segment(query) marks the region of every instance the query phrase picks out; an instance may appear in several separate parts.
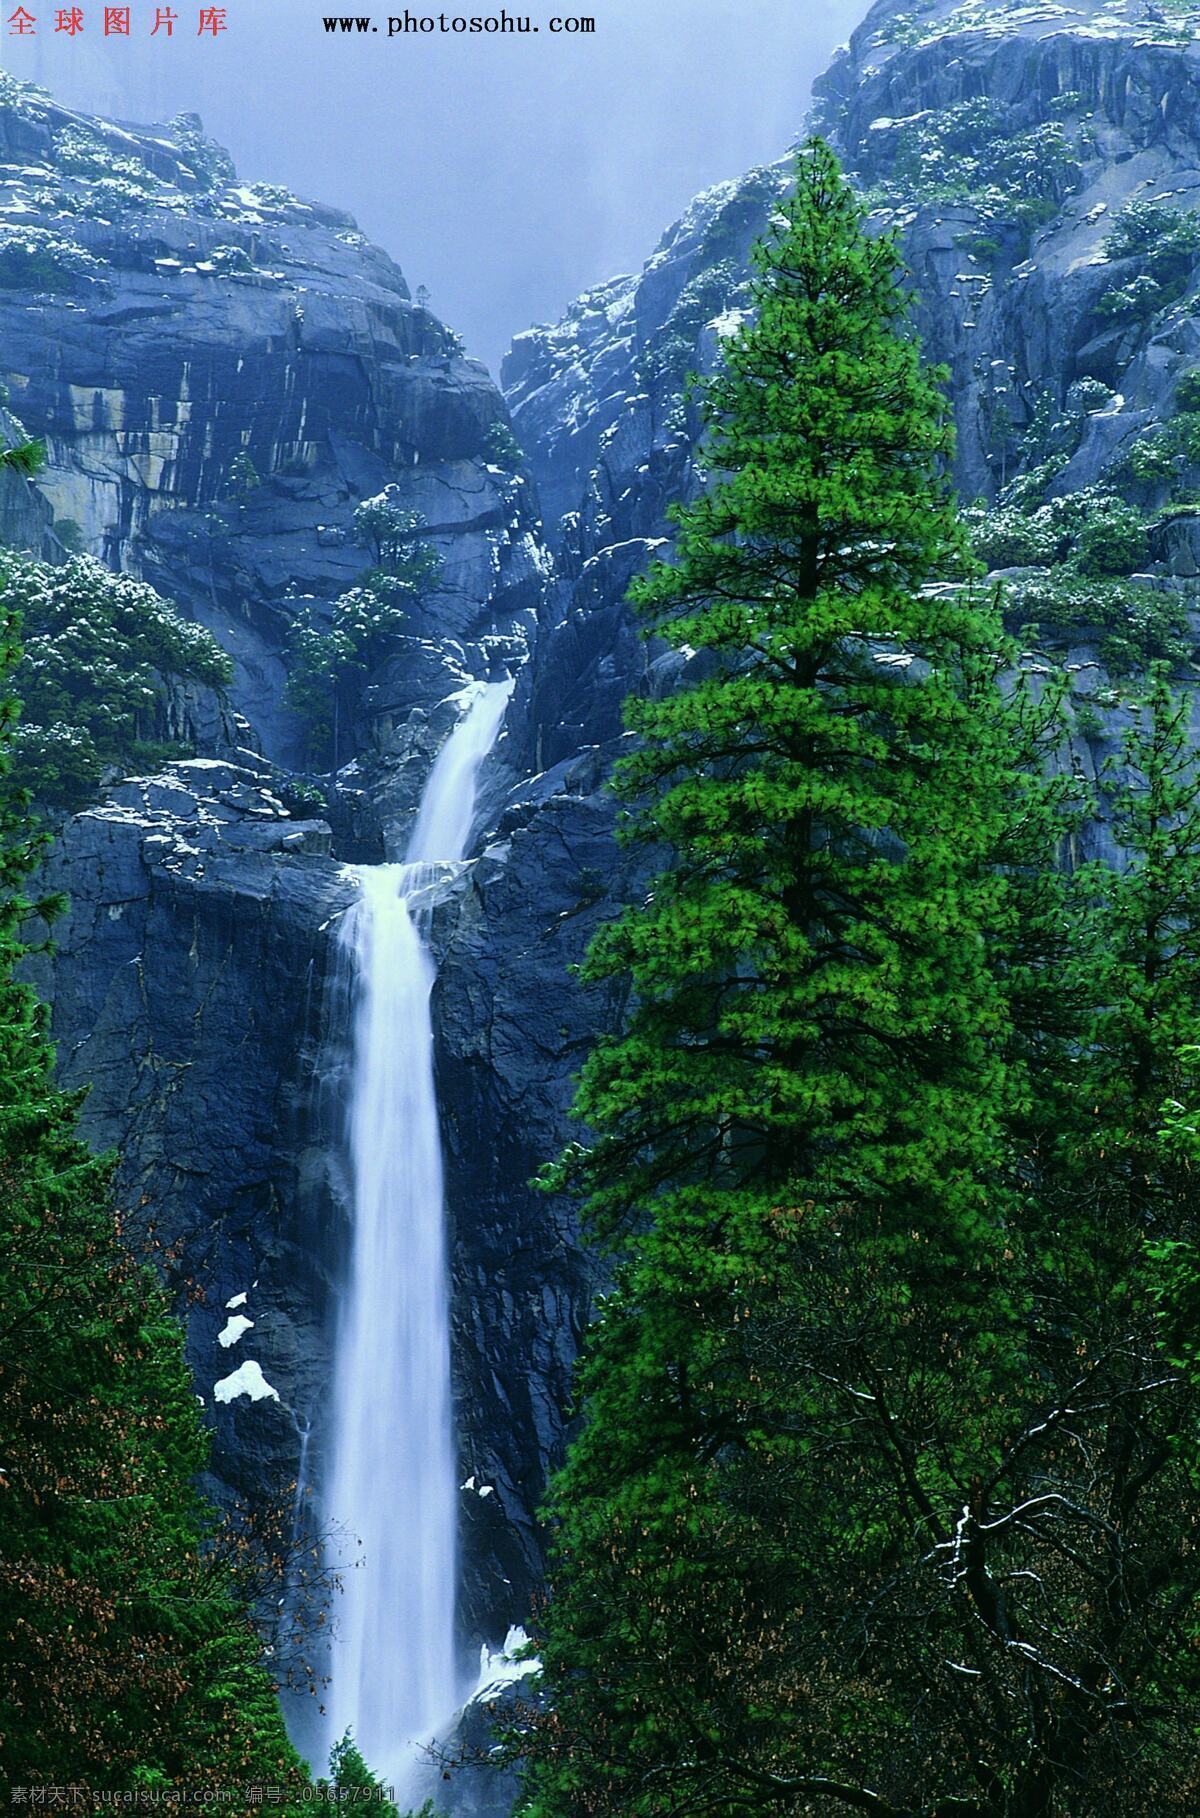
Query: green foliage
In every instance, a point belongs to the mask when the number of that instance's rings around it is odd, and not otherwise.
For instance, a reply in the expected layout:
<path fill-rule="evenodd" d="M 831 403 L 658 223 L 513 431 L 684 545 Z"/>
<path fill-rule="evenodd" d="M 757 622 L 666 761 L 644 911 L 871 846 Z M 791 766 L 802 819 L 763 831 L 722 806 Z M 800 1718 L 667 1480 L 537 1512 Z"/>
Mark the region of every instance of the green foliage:
<path fill-rule="evenodd" d="M 242 246 L 221 244 L 215 247 L 208 254 L 205 262 L 217 272 L 223 274 L 242 274 L 254 272 L 254 263 L 249 253 Z"/>
<path fill-rule="evenodd" d="M 1160 1109 L 1180 1080 L 1179 1058 L 1196 1028 L 1200 995 L 1200 775 L 1191 736 L 1192 697 L 1174 693 L 1160 665 L 1151 665 L 1151 681 L 1117 752 L 1107 761 L 1100 785 L 1102 809 L 1129 861 L 1124 870 L 1092 865 L 1077 880 L 1084 922 L 1081 964 L 1087 972 L 1087 997 L 1094 1006 L 1082 1074 L 1083 1121 L 1090 1132 L 1090 1148 L 1076 1148 L 1069 1165 L 1096 1166 L 1101 1149 L 1109 1191 L 1121 1190 L 1143 1201 L 1171 1171 L 1160 1152 Z M 1191 1195 L 1182 1176 L 1172 1190 Z"/>
<path fill-rule="evenodd" d="M 353 1738 L 352 1732 L 348 1731 L 332 1749 L 329 1764 L 336 1792 L 375 1795 L 368 1800 L 361 1801 L 371 1812 L 381 1814 L 381 1818 L 399 1818 L 398 1808 L 392 1803 L 381 1798 L 382 1784 L 367 1766 Z M 432 1804 L 428 1802 L 422 1814 L 409 1814 L 407 1818 L 424 1818 L 424 1812 L 433 1818 Z"/>
<path fill-rule="evenodd" d="M 1089 579 L 1067 564 L 1011 583 L 1005 588 L 1005 617 L 1025 645 L 1047 646 L 1095 641 L 1100 657 L 1112 674 L 1142 674 L 1150 661 L 1167 660 L 1177 665 L 1189 660 L 1193 643 L 1185 600 L 1175 593 L 1121 579 Z"/>
<path fill-rule="evenodd" d="M 557 1563 L 543 1652 L 553 1717 L 524 1729 L 529 1814 L 801 1811 L 823 1781 L 878 1773 L 909 1792 L 935 1770 L 911 1736 L 925 1687 L 870 1659 L 871 1609 L 929 1495 L 947 1517 L 1005 1370 L 1013 1316 L 998 1266 L 1004 1242 L 1001 1132 L 1015 1086 L 1012 1030 L 995 971 L 1016 948 L 1014 901 L 993 863 L 1010 839 L 1016 746 L 996 686 L 1004 636 L 966 589 L 923 590 L 964 553 L 940 469 L 952 444 L 943 400 L 907 329 L 894 241 L 863 236 L 859 209 L 827 148 L 814 142 L 799 160 L 796 193 L 757 254 L 753 321 L 725 344 L 725 369 L 704 387 L 712 489 L 674 514 L 678 546 L 631 593 L 649 634 L 708 653 L 706 676 L 628 708 L 637 745 L 617 769 L 618 792 L 635 807 L 626 831 L 663 861 L 648 894 L 597 935 L 585 975 L 633 985 L 624 1027 L 591 1052 L 576 1107 L 596 1135 L 549 1170 L 547 1185 L 584 1192 L 592 1231 L 615 1252 L 616 1283 L 592 1332 L 582 1380 L 585 1422 L 553 1494 Z M 944 1447 L 911 1499 L 853 1436 L 884 1391 L 849 1355 L 872 1346 L 876 1373 L 920 1366 L 923 1416 Z M 993 1335 L 965 1383 L 953 1360 L 980 1325 Z"/>
<path fill-rule="evenodd" d="M 37 439 L 23 441 L 0 451 L 0 466 L 19 473 L 26 478 L 33 478 L 44 469 L 47 453 L 44 441 Z"/>
<path fill-rule="evenodd" d="M 220 145 L 205 134 L 200 119 L 195 114 L 181 114 L 171 120 L 168 129 L 171 138 L 184 154 L 191 170 L 203 190 L 211 190 L 219 186 L 236 180 L 236 170 L 227 152 Z"/>
<path fill-rule="evenodd" d="M 231 679 L 231 662 L 207 631 L 181 616 L 148 586 L 125 575 L 114 575 L 89 556 L 75 556 L 54 567 L 5 550 L 0 553 L 0 605 L 20 617 L 25 650 L 17 678 L 22 697 L 22 722 L 12 736 L 12 764 L 17 783 L 47 807 L 75 808 L 93 799 L 105 769 L 127 766 L 139 740 L 164 734 L 163 685 L 166 679 L 190 680 L 219 688 Z"/>
<path fill-rule="evenodd" d="M 48 91 L 35 84 L 23 81 L 8 71 L 0 70 L 0 108 L 12 112 L 21 118 L 32 120 L 44 117 L 49 96 Z"/>
<path fill-rule="evenodd" d="M 331 603 L 308 601 L 297 615 L 289 633 L 290 668 L 285 700 L 306 721 L 313 755 L 328 758 L 336 769 L 340 758 L 340 725 L 353 713 L 368 680 L 436 580 L 440 565 L 434 550 L 420 538 L 424 518 L 400 505 L 398 489 L 393 486 L 356 508 L 354 522 L 356 538 L 373 552 L 377 566 L 367 571 L 359 584 Z"/>
<path fill-rule="evenodd" d="M 284 186 L 258 181 L 249 187 L 256 201 L 263 208 L 274 211 L 285 212 L 297 205 L 297 199 L 293 193 Z"/>
<path fill-rule="evenodd" d="M 877 41 L 882 44 L 914 45 L 922 41 L 930 29 L 929 25 L 923 22 L 923 15 L 935 10 L 936 0 L 917 0 L 911 11 L 894 13 L 884 20 L 877 34 Z"/>
<path fill-rule="evenodd" d="M 1142 324 L 1147 323 L 1173 300 L 1169 288 L 1147 273 L 1141 273 L 1125 285 L 1114 287 L 1104 292 L 1097 304 L 1097 312 L 1103 316 L 1129 320 Z"/>
<path fill-rule="evenodd" d="M 105 267 L 80 244 L 51 229 L 0 223 L 0 287 L 21 288 L 53 292 L 64 292 L 76 289 L 82 281 L 99 276 Z"/>
<path fill-rule="evenodd" d="M 159 199 L 157 195 L 148 193 L 142 184 L 125 176 L 97 177 L 89 183 L 85 193 L 62 192 L 56 201 L 70 213 L 112 221 L 124 214 L 142 209 L 152 202 Z M 124 160 L 113 160 L 120 165 Z"/>
<path fill-rule="evenodd" d="M 1144 566 L 1148 558 L 1148 538 L 1141 512 L 1117 499 L 1100 499 L 1095 510 L 1089 512 L 1074 540 L 1075 561 L 1081 574 L 1088 576 L 1127 575 Z"/>
<path fill-rule="evenodd" d="M 1200 246 L 1200 219 L 1166 204 L 1137 200 L 1127 204 L 1119 213 L 1101 245 L 1106 258 L 1113 260 L 1134 257 L 1150 260 L 1155 267 L 1162 260 L 1172 261 L 1190 257 Z"/>
<path fill-rule="evenodd" d="M 1057 409 L 1053 395 L 1047 390 L 1040 394 L 1020 441 L 1020 456 L 1031 465 L 1026 475 L 1006 488 L 1004 495 L 1009 504 L 1019 504 L 1028 509 L 1042 501 L 1046 487 L 1076 452 L 1083 441 L 1090 413 L 1102 408 L 1111 400 L 1112 394 L 1107 386 L 1096 380 L 1084 379 L 1071 385 L 1063 410 Z"/>
<path fill-rule="evenodd" d="M 1003 496 L 1008 502 L 995 509 L 968 512 L 974 551 L 990 569 L 1035 568 L 1045 572 L 1010 581 L 1005 596 L 1005 619 L 1025 643 L 1096 640 L 1105 661 L 1123 674 L 1141 668 L 1151 659 L 1187 660 L 1191 647 L 1187 615 L 1179 597 L 1127 580 L 1150 559 L 1147 522 L 1143 514 L 1104 488 L 1087 488 L 1039 503 L 1045 469 L 1016 481 Z"/>
<path fill-rule="evenodd" d="M 643 352 L 640 361 L 641 382 L 653 389 L 681 390 L 697 359 L 697 342 L 704 326 L 745 296 L 744 280 L 738 266 L 728 258 L 702 270 L 685 285 L 665 322 Z"/>
<path fill-rule="evenodd" d="M 968 201 L 993 216 L 1035 226 L 1048 219 L 1079 179 L 1078 153 L 1065 127 L 1057 121 L 1018 130 L 1012 109 L 985 96 L 923 113 L 899 133 L 894 160 L 886 180 L 886 192 L 907 195 L 923 201 Z"/>
<path fill-rule="evenodd" d="M 1103 243 L 1103 252 L 1109 260 L 1137 259 L 1139 272 L 1127 283 L 1105 292 L 1097 306 L 1102 315 L 1144 322 L 1183 295 L 1200 250 L 1200 216 L 1158 203 L 1133 201 L 1119 213 Z"/>
<path fill-rule="evenodd" d="M 245 503 L 262 484 L 261 477 L 248 451 L 243 448 L 234 458 L 227 473 L 223 489 L 225 496 L 239 503 Z"/>
<path fill-rule="evenodd" d="M 376 564 L 390 572 L 406 575 L 414 573 L 413 562 L 427 575 L 432 572 L 431 558 L 418 539 L 425 522 L 421 514 L 404 507 L 400 501 L 400 489 L 390 484 L 383 492 L 361 503 L 353 514 L 354 533 L 358 542 L 372 551 Z"/>
<path fill-rule="evenodd" d="M 1200 412 L 1200 369 L 1192 369 L 1180 376 L 1175 389 L 1175 406 L 1178 411 L 1188 413 Z"/>
<path fill-rule="evenodd" d="M 1179 467 L 1178 453 L 1170 436 L 1159 430 L 1138 437 L 1131 449 L 1128 459 L 1129 473 L 1138 483 L 1156 485 L 1172 481 L 1176 478 Z"/>
<path fill-rule="evenodd" d="M 1175 398 L 1176 409 L 1167 423 L 1138 437 L 1127 458 L 1131 476 L 1140 483 L 1158 487 L 1165 484 L 1175 487 L 1182 481 L 1186 468 L 1200 462 L 1200 381 L 1200 375 L 1188 374 L 1177 384 Z"/>
<path fill-rule="evenodd" d="M 969 234 L 957 237 L 956 242 L 971 258 L 984 265 L 991 265 L 999 258 L 1002 251 L 1001 243 L 993 236 L 987 235 Z"/>
<path fill-rule="evenodd" d="M 1110 489 L 1113 481 L 1045 499 L 1045 492 L 1081 441 L 1087 413 L 1109 401 L 1108 388 L 1092 380 L 1072 385 L 1064 411 L 1057 414 L 1049 394 L 1040 397 L 1021 446 L 1026 459 L 1043 460 L 1005 488 L 998 507 L 968 512 L 974 551 L 989 569 L 1036 568 L 1047 572 L 1011 581 L 1006 590 L 1005 619 L 1025 643 L 1097 640 L 1103 660 L 1120 673 L 1138 672 L 1150 660 L 1163 658 L 1179 664 L 1190 659 L 1192 645 L 1186 613 L 1178 596 L 1127 580 L 1149 562 L 1149 519 Z M 1164 429 L 1138 439 L 1124 464 L 1124 478 L 1155 485 L 1178 478 L 1194 448 L 1200 458 L 1200 415 L 1183 411 Z"/>
<path fill-rule="evenodd" d="M 1085 415 L 1090 412 L 1102 409 L 1111 402 L 1113 394 L 1110 388 L 1101 381 L 1094 378 L 1084 378 L 1073 383 L 1068 392 L 1068 404 L 1072 412 Z"/>
<path fill-rule="evenodd" d="M 524 453 L 510 427 L 503 422 L 498 421 L 490 425 L 484 440 L 483 451 L 485 459 L 491 464 L 509 473 L 519 472 L 524 460 Z"/>
<path fill-rule="evenodd" d="M 1128 574 L 1146 562 L 1148 550 L 1146 527 L 1141 514 L 1103 487 L 1088 487 L 1029 506 L 1041 493 L 1041 475 L 1033 486 L 1028 475 L 1003 497 L 1010 500 L 1018 492 L 1024 502 L 968 514 L 974 551 L 989 569 L 1023 566 L 1046 566 L 1071 561 L 1080 573 Z"/>
<path fill-rule="evenodd" d="M 801 160 L 797 196 L 758 257 L 755 322 L 726 347 L 726 369 L 706 389 L 712 490 L 677 513 L 677 559 L 654 567 L 632 596 L 652 635 L 706 652 L 703 677 L 629 709 L 638 743 L 617 769 L 631 837 L 663 861 L 648 890 L 596 938 L 584 971 L 630 1007 L 584 1066 L 577 1107 L 594 1134 L 549 1170 L 548 1185 L 580 1190 L 614 1268 L 581 1372 L 581 1427 L 553 1491 L 554 1592 L 541 1636 L 548 1711 L 523 1710 L 507 1746 L 527 1764 L 523 1818 L 776 1818 L 853 1809 L 891 1818 L 1185 1818 L 1200 1802 L 1194 1738 L 1200 1717 L 1200 1384 L 1194 1369 L 1196 1118 L 1187 1142 L 1158 1135 L 1162 1101 L 1190 1102 L 1179 1068 L 1200 1000 L 1200 784 L 1189 717 L 1158 674 L 1103 782 L 1102 816 L 1128 854 L 1125 869 L 1055 868 L 1055 845 L 1072 831 L 1067 786 L 1040 780 L 1058 736 L 1061 690 L 997 698 L 1004 640 L 966 588 L 922 585 L 963 561 L 938 467 L 948 448 L 942 401 L 904 332 L 893 245 L 866 239 L 830 154 L 817 145 Z M 1061 564 L 1043 579 L 1103 599 L 1132 594 L 1085 533 L 1099 516 L 1123 567 L 1140 557 L 1141 520 L 1111 494 L 1060 501 L 1036 526 Z"/>
<path fill-rule="evenodd" d="M 290 772 L 278 785 L 278 795 L 290 814 L 298 818 L 313 817 L 324 817 L 329 811 L 329 803 L 326 791 L 316 779 L 298 776 Z"/>
<path fill-rule="evenodd" d="M 285 1736 L 274 1692 L 220 1551 L 212 1547 L 213 1517 L 193 1487 L 208 1453 L 177 1325 L 153 1276 L 125 1251 L 112 1199 L 110 1161 L 93 1159 L 75 1134 L 77 1099 L 57 1091 L 43 1011 L 28 988 L 13 979 L 35 908 L 24 888 L 43 848 L 11 786 L 0 797 L 0 1449 L 4 1470 L 0 1509 L 0 1770 L 7 1787 L 76 1784 L 98 1793 L 131 1788 L 271 1783 L 287 1790 L 286 1810 L 297 1813 L 306 1776 Z M 0 775 L 8 778 L 16 705 L 9 690 L 20 656 L 11 586 L 0 599 Z"/>
<path fill-rule="evenodd" d="M 160 186 L 154 174 L 141 159 L 116 152 L 112 146 L 93 134 L 73 126 L 56 133 L 54 141 L 55 163 L 65 173 L 107 183 L 117 181 L 125 186 L 125 192 L 144 203 L 156 194 Z"/>

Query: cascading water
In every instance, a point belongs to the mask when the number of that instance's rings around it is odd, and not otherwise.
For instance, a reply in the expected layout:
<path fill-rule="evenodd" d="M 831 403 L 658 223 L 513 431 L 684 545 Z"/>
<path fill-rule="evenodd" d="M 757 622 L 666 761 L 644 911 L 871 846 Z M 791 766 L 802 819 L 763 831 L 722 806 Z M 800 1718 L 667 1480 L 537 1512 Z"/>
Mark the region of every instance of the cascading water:
<path fill-rule="evenodd" d="M 430 1007 L 435 968 L 418 923 L 417 899 L 438 881 L 437 863 L 462 861 L 473 820 L 477 770 L 497 738 L 513 682 L 482 685 L 443 750 L 429 778 L 405 862 L 360 870 L 361 899 L 347 916 L 342 939 L 357 984 L 348 1140 L 352 1202 L 352 1254 L 335 1366 L 332 1455 L 326 1499 L 327 1518 L 361 1547 L 344 1574 L 330 1663 L 329 1734 L 335 1742 L 349 1729 L 375 1772 L 402 1784 L 419 1746 L 453 1715 L 464 1694 L 454 1643 L 457 1499 L 450 1375 L 450 1331 L 442 1168 Z"/>

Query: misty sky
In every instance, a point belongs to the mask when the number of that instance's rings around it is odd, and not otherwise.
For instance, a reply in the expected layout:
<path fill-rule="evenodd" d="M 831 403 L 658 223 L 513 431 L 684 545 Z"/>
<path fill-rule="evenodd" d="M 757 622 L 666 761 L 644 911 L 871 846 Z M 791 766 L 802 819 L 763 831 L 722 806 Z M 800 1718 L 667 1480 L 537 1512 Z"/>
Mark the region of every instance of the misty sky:
<path fill-rule="evenodd" d="M 400 262 L 411 285 L 427 284 L 434 307 L 494 369 L 514 332 L 556 316 L 580 289 L 640 264 L 694 192 L 782 153 L 800 130 L 812 80 L 867 9 L 862 0 L 557 0 L 507 0 L 508 10 L 545 22 L 561 7 L 596 17 L 594 37 L 444 38 L 327 38 L 320 22 L 335 0 L 225 0 L 229 30 L 223 37 L 197 39 L 197 0 L 170 0 L 179 18 L 172 41 L 148 36 L 158 0 L 132 0 L 131 38 L 102 38 L 102 0 L 81 0 L 85 30 L 75 38 L 50 33 L 58 1 L 24 0 L 39 22 L 35 39 L 0 39 L 0 61 L 18 75 L 39 81 L 69 106 L 142 122 L 196 110 L 249 179 L 268 179 L 346 209 Z M 420 14 L 452 0 L 409 0 L 409 10 Z M 470 11 L 499 11 L 500 0 L 471 0 Z"/>

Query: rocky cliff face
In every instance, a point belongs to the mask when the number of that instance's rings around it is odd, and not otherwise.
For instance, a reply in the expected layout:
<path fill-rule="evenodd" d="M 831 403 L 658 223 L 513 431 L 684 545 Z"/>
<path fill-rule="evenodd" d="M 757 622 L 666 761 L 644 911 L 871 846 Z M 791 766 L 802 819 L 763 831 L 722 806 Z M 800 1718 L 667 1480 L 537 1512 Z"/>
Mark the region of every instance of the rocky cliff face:
<path fill-rule="evenodd" d="M 485 448 L 505 409 L 485 371 L 426 310 L 413 304 L 401 271 L 358 232 L 352 218 L 265 184 L 243 185 L 193 117 L 142 132 L 71 114 L 14 85 L 0 117 L 0 374 L 27 428 L 46 439 L 50 460 L 40 488 L 73 542 L 157 585 L 216 633 L 239 665 L 232 697 L 272 757 L 296 756 L 295 728 L 281 707 L 285 631 L 306 595 L 327 600 L 356 581 L 365 563 L 349 534 L 354 505 L 392 484 L 402 506 L 422 513 L 442 564 L 441 583 L 417 632 L 468 641 L 526 620 L 537 599 L 539 564 L 521 481 L 489 463 Z M 382 676 L 372 718 L 389 738 L 397 711 L 411 707 L 390 673 Z M 251 480 L 237 481 L 237 458 L 249 458 Z"/>
<path fill-rule="evenodd" d="M 880 1 L 819 83 L 811 126 L 831 137 L 872 206 L 877 229 L 899 228 L 917 299 L 917 322 L 931 357 L 948 364 L 959 433 L 958 476 L 963 499 L 992 498 L 1020 467 L 1020 439 L 1044 394 L 1061 410 L 1074 383 L 1087 378 L 1109 387 L 1111 407 L 1091 411 L 1075 462 L 1060 489 L 1093 482 L 1140 429 L 1166 414 L 1179 365 L 1194 356 L 1194 258 L 1184 288 L 1161 315 L 1147 306 L 1111 316 L 1097 310 L 1103 298 L 1139 276 L 1139 263 L 1104 252 L 1115 218 L 1130 201 L 1188 213 L 1200 196 L 1200 51 L 1191 29 L 1200 9 L 1158 7 L 1139 0 L 1086 0 L 1070 5 Z M 558 507 L 559 537 L 585 560 L 635 534 L 661 535 L 663 498 L 677 497 L 696 423 L 679 405 L 679 379 L 710 364 L 713 339 L 734 323 L 745 296 L 745 255 L 788 175 L 786 162 L 701 195 L 636 277 L 620 279 L 579 299 L 560 323 L 518 336 L 502 369 L 502 383 L 552 521 Z"/>
<path fill-rule="evenodd" d="M 0 78 L 0 373 L 26 433 L 45 438 L 50 462 L 35 488 L 6 473 L 0 503 L 5 540 L 51 558 L 79 546 L 151 582 L 214 632 L 237 662 L 230 699 L 175 703 L 199 755 L 156 776 L 120 783 L 60 832 L 50 872 L 72 901 L 39 981 L 50 998 L 64 1081 L 92 1087 L 83 1116 L 90 1137 L 121 1152 L 119 1183 L 131 1233 L 151 1236 L 182 1295 L 196 1380 L 215 1432 L 215 1489 L 252 1498 L 294 1481 L 302 1458 L 319 1479 L 330 1368 L 331 1309 L 347 1245 L 337 1179 L 348 1010 L 337 958 L 337 919 L 355 893 L 344 862 L 396 856 L 464 682 L 525 663 L 547 568 L 529 481 L 489 455 L 506 408 L 485 372 L 408 292 L 400 270 L 343 216 L 268 186 L 242 184 L 193 118 L 143 131 L 75 115 Z M 464 1642 L 498 1641 L 527 1608 L 541 1564 L 531 1516 L 561 1432 L 573 1347 L 586 1311 L 585 1273 L 567 1227 L 526 1185 L 561 1130 L 569 1060 L 595 1011 L 563 988 L 597 904 L 586 874 L 599 866 L 587 820 L 530 838 L 528 807 L 441 913 L 436 940 L 446 950 L 440 1044 L 454 1241 L 462 1474 L 493 1494 L 464 1494 Z M 355 506 L 386 488 L 399 508 L 422 514 L 439 577 L 375 671 L 348 741 L 357 759 L 326 786 L 329 820 L 289 811 L 299 728 L 283 704 L 288 626 L 307 604 L 327 602 L 358 580 L 367 559 L 350 534 Z M 521 767 L 501 746 L 491 790 L 493 822 Z M 249 1357 L 261 1370 L 252 1395 L 216 1391 Z M 253 1325 L 227 1345 L 230 1299 Z"/>
<path fill-rule="evenodd" d="M 920 322 L 932 355 L 949 364 L 959 427 L 959 479 L 963 497 L 992 496 L 1021 463 L 1020 441 L 1044 395 L 1061 411 L 1080 380 L 1108 388 L 1088 412 L 1071 464 L 1056 482 L 1059 492 L 1091 484 L 1115 466 L 1141 429 L 1169 415 L 1174 382 L 1197 353 L 1194 257 L 1187 261 L 1177 296 L 1113 309 L 1114 294 L 1146 273 L 1145 248 L 1109 251 L 1114 223 L 1129 203 L 1150 204 L 1164 212 L 1158 231 L 1170 231 L 1171 215 L 1190 214 L 1200 196 L 1200 51 L 1193 39 L 1193 9 L 1139 3 L 985 7 L 937 4 L 909 15 L 887 2 L 874 9 L 819 87 L 820 115 L 858 176 L 901 228 L 921 301 Z"/>

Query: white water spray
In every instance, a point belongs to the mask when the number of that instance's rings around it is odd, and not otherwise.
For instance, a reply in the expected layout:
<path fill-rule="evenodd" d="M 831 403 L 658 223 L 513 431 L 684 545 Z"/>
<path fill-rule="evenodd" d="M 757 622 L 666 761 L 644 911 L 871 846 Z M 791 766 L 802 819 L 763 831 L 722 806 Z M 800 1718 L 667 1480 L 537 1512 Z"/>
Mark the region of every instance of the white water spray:
<path fill-rule="evenodd" d="M 472 826 L 478 768 L 497 738 L 513 683 L 481 687 L 434 765 L 404 863 L 362 869 L 360 901 L 347 916 L 342 939 L 357 981 L 349 1136 L 352 1193 L 352 1258 L 335 1365 L 333 1450 L 326 1503 L 329 1519 L 362 1544 L 355 1560 L 346 1560 L 330 1669 L 330 1739 L 336 1742 L 350 1727 L 366 1761 L 383 1777 L 402 1783 L 420 1745 L 451 1717 L 464 1695 L 454 1645 L 457 1497 L 450 1377 L 450 1329 L 442 1170 L 430 1005 L 435 970 L 416 918 L 415 899 L 437 881 L 436 861 L 461 862 Z"/>

